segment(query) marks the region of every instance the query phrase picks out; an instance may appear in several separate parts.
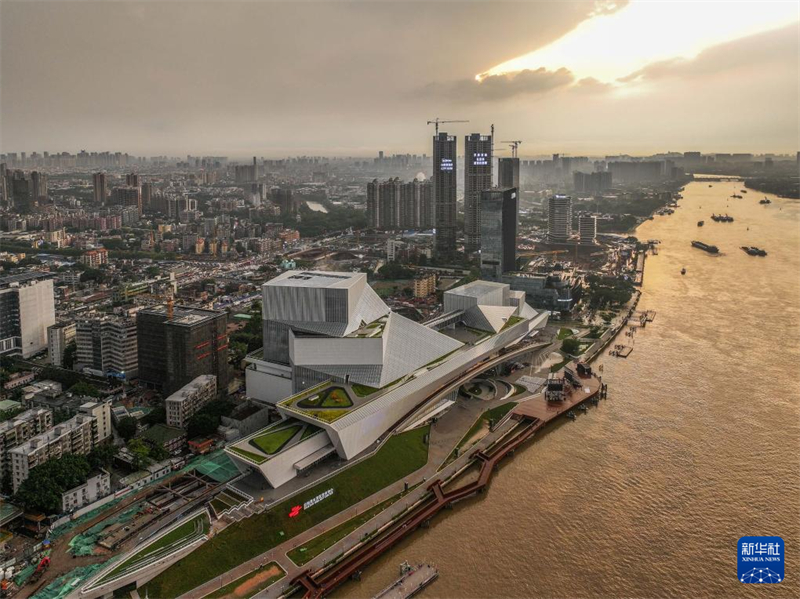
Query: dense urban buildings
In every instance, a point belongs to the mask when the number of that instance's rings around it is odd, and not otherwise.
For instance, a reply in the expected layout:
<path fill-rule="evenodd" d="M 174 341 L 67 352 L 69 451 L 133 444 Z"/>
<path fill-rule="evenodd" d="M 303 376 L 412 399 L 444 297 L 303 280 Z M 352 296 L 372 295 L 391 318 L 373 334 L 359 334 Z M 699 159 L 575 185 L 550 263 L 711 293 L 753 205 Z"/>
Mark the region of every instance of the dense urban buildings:
<path fill-rule="evenodd" d="M 440 131 L 433 139 L 433 197 L 436 233 L 435 240 L 435 254 L 442 259 L 452 258 L 456 250 L 457 226 L 457 203 L 456 199 L 457 185 L 457 156 L 456 137 Z"/>
<path fill-rule="evenodd" d="M 27 272 L 0 277 L 0 354 L 18 354 L 26 358 L 46 349 L 48 341 L 47 328 L 55 323 L 55 303 L 52 276 L 46 273 Z"/>
<path fill-rule="evenodd" d="M 170 305 L 141 310 L 137 315 L 137 325 L 139 378 L 142 383 L 160 390 L 166 397 L 201 375 L 208 374 L 216 376 L 218 391 L 225 392 L 228 382 L 228 340 L 226 331 L 227 317 L 226 312 Z"/>
<path fill-rule="evenodd" d="M 79 414 L 31 438 L 8 451 L 11 461 L 12 485 L 15 492 L 27 478 L 31 470 L 39 465 L 68 453 L 86 455 L 98 444 L 106 440 L 111 433 L 111 425 L 110 408 L 107 404 L 90 402 L 82 406 Z"/>
<path fill-rule="evenodd" d="M 38 435 L 52 428 L 53 424 L 52 410 L 43 408 L 33 408 L 24 411 L 11 418 L 0 423 L 0 477 L 3 489 L 10 488 L 11 464 L 8 452 L 13 448 Z"/>
<path fill-rule="evenodd" d="M 398 177 L 381 182 L 376 179 L 367 184 L 366 208 L 367 214 L 367 222 L 370 227 L 382 230 L 411 229 L 430 229 L 433 225 L 432 186 L 431 181 L 421 181 L 416 178 L 407 183 L 401 182 Z"/>
<path fill-rule="evenodd" d="M 518 213 L 518 200 L 516 188 L 496 188 L 481 191 L 480 208 L 481 240 L 480 259 L 481 277 L 486 280 L 500 282 L 503 273 L 516 270 L 517 219 Z"/>
<path fill-rule="evenodd" d="M 588 173 L 577 171 L 573 173 L 573 185 L 575 193 L 585 193 L 598 194 L 612 189 L 612 173 L 609 171 L 603 171 Z"/>
<path fill-rule="evenodd" d="M 63 366 L 64 354 L 68 345 L 75 343 L 76 331 L 77 327 L 75 322 L 61 322 L 50 326 L 47 330 L 48 342 L 48 361 L 55 366 L 59 367 Z"/>
<path fill-rule="evenodd" d="M 122 379 L 136 379 L 138 371 L 138 357 L 136 320 L 132 318 L 107 315 L 78 320 L 76 327 L 76 369 L 86 368 L 102 376 L 112 376 Z"/>
<path fill-rule="evenodd" d="M 185 428 L 189 419 L 204 405 L 216 398 L 217 394 L 217 380 L 215 375 L 201 375 L 196 378 L 166 398 L 165 402 L 166 416 L 166 421 L 169 426 Z"/>

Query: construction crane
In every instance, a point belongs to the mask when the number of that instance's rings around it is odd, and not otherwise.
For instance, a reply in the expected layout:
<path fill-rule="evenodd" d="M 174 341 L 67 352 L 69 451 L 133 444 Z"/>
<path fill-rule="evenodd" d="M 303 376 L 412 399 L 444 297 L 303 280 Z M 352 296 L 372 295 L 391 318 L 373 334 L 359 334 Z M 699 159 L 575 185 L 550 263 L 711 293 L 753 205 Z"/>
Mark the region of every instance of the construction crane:
<path fill-rule="evenodd" d="M 437 117 L 433 120 L 426 121 L 428 125 L 433 124 L 435 125 L 435 133 L 438 137 L 439 129 L 439 123 L 468 123 L 470 120 L 442 120 Z"/>
<path fill-rule="evenodd" d="M 512 152 L 512 157 L 516 158 L 519 145 L 522 143 L 522 140 L 512 140 L 510 141 L 502 141 L 499 143 L 506 143 L 511 144 Z"/>

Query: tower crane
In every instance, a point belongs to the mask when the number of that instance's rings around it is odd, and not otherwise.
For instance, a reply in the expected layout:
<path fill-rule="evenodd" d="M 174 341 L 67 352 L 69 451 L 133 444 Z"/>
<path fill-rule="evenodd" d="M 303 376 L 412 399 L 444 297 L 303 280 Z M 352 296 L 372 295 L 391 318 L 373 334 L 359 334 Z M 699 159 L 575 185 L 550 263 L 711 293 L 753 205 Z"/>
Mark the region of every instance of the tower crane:
<path fill-rule="evenodd" d="M 502 141 L 499 143 L 506 143 L 511 144 L 512 152 L 512 157 L 516 158 L 519 145 L 522 143 L 522 140 L 512 140 L 510 141 Z"/>
<path fill-rule="evenodd" d="M 435 133 L 438 137 L 439 127 L 439 123 L 468 123 L 470 120 L 442 120 L 437 117 L 433 120 L 426 121 L 428 125 L 433 124 L 435 125 Z"/>

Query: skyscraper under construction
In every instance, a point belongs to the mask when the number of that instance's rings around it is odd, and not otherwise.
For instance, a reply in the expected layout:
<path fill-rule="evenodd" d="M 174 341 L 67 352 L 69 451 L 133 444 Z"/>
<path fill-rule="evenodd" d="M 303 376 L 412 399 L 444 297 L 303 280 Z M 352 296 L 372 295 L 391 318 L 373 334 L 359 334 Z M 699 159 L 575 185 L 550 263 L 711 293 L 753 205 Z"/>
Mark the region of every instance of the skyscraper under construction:
<path fill-rule="evenodd" d="M 456 137 L 440 131 L 433 139 L 433 194 L 435 221 L 435 253 L 438 258 L 452 258 L 456 251 L 457 223 L 457 204 L 456 199 L 457 179 L 457 148 Z"/>
<path fill-rule="evenodd" d="M 470 252 L 477 251 L 480 247 L 480 204 L 481 192 L 492 187 L 492 136 L 474 133 L 465 137 L 464 195 L 465 223 L 465 251 Z"/>

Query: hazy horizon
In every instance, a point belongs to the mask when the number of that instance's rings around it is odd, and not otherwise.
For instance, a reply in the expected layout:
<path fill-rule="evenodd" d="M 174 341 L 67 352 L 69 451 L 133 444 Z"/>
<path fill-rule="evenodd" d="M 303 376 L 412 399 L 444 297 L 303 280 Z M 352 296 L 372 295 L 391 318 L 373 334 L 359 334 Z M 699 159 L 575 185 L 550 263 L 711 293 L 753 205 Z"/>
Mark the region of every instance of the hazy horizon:
<path fill-rule="evenodd" d="M 561 153 L 593 156 L 691 151 L 795 154 L 799 145 L 800 4 L 783 2 L 717 2 L 680 3 L 673 8 L 658 2 L 413 2 L 407 1 L 315 2 L 64 2 L 4 0 L 0 5 L 0 148 L 1 152 L 120 151 L 143 156 L 225 155 L 233 158 L 311 155 L 370 157 L 379 152 L 429 154 L 433 128 L 425 122 L 434 118 L 470 120 L 440 128 L 460 137 L 472 132 L 488 133 L 494 123 L 497 140 L 521 139 L 520 157 Z"/>

